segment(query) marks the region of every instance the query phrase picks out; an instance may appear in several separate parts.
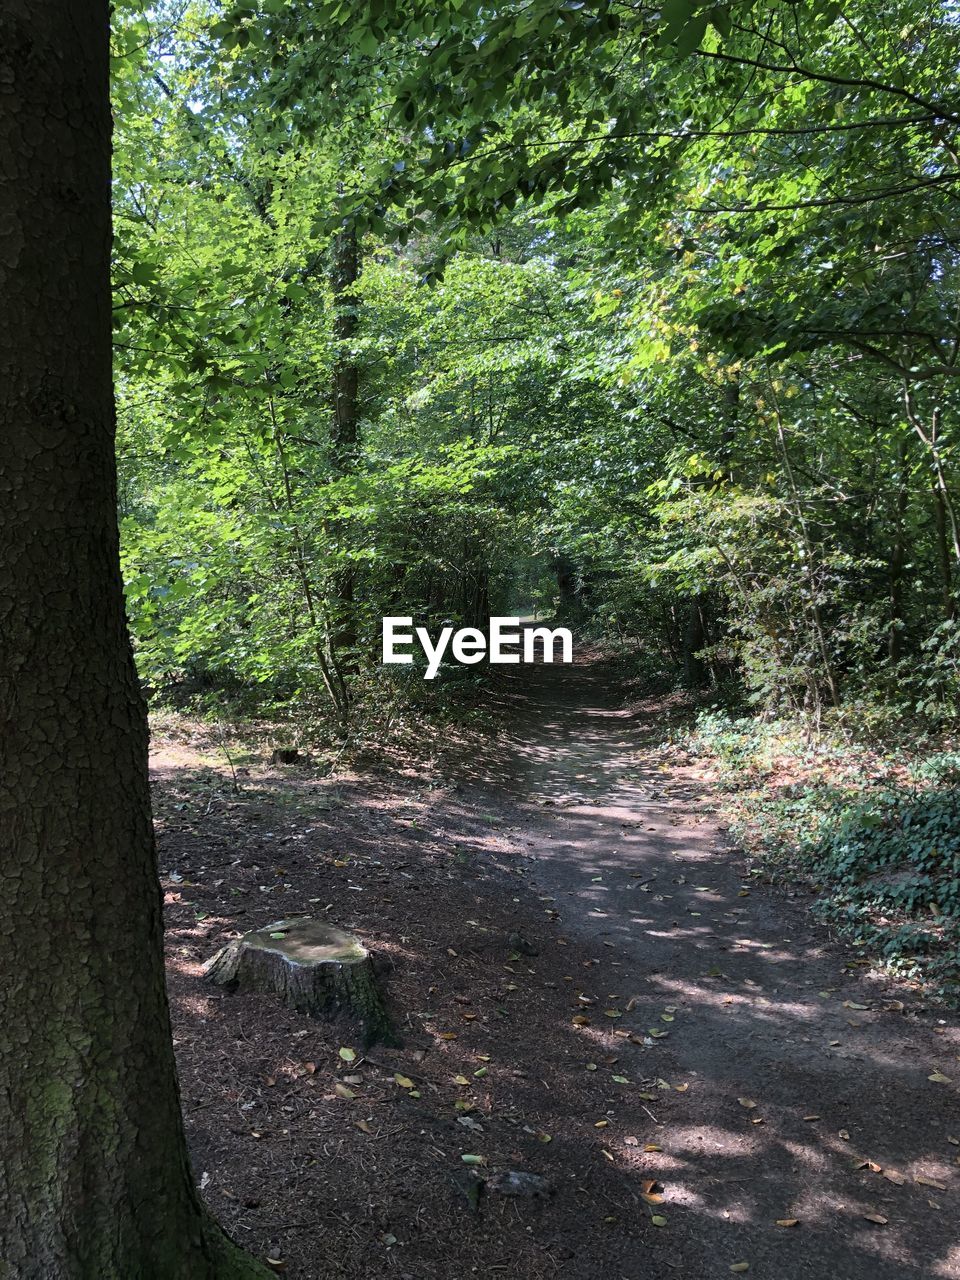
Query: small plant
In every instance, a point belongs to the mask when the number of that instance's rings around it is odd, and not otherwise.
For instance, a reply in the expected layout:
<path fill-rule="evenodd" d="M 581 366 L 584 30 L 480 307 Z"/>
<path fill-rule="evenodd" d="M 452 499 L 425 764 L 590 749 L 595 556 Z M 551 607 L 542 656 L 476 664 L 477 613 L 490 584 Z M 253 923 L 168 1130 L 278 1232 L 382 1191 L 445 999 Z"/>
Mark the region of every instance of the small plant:
<path fill-rule="evenodd" d="M 960 1003 L 960 751 L 940 750 L 907 767 L 870 747 L 826 738 L 808 739 L 787 723 L 766 724 L 713 712 L 701 716 L 685 745 L 714 760 L 738 834 L 757 863 L 773 876 L 805 880 L 817 894 L 814 912 L 896 976 L 917 980 L 951 1003 Z"/>

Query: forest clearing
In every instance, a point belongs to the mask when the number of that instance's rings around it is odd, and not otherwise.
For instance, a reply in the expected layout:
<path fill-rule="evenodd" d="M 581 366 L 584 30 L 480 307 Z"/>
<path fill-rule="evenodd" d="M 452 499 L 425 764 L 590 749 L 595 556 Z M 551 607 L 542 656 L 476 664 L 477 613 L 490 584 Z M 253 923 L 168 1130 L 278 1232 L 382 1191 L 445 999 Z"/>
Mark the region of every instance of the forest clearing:
<path fill-rule="evenodd" d="M 960 22 L 954 0 L 90 0 L 0 1 L 0 1280 L 470 1280 L 474 1277 L 960 1279 L 960 538 L 956 431 L 960 404 Z"/>

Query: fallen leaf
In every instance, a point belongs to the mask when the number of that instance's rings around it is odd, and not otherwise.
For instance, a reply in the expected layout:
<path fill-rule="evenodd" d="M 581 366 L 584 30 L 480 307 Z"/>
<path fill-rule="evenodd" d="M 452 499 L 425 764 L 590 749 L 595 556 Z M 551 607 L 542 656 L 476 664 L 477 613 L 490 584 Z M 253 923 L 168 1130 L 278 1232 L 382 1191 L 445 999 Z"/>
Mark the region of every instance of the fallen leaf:
<path fill-rule="evenodd" d="M 466 1164 L 471 1165 L 482 1165 L 486 1163 L 486 1157 L 476 1154 L 471 1154 L 461 1154 L 461 1161 Z"/>
<path fill-rule="evenodd" d="M 886 1225 L 888 1222 L 888 1218 L 880 1214 L 871 1213 L 862 1215 L 865 1220 L 878 1225 Z"/>
<path fill-rule="evenodd" d="M 914 1182 L 920 1185 L 930 1187 L 943 1192 L 947 1189 L 945 1185 L 933 1179 L 920 1175 L 914 1175 Z"/>
<path fill-rule="evenodd" d="M 366 1133 L 371 1135 L 375 1132 L 368 1122 L 364 1120 L 359 1121 L 355 1122 L 357 1128 Z"/>
<path fill-rule="evenodd" d="M 951 1083 L 951 1079 L 939 1071 L 936 1071 L 927 1077 L 929 1081 L 937 1083 Z"/>
<path fill-rule="evenodd" d="M 746 1273 L 749 1269 L 749 1263 L 745 1261 L 741 1261 L 733 1264 L 729 1267 L 730 1272 L 735 1273 Z"/>
<path fill-rule="evenodd" d="M 741 1097 L 738 1100 L 740 1106 L 746 1109 L 753 1109 L 757 1107 L 757 1102 L 751 1098 Z"/>
<path fill-rule="evenodd" d="M 660 1215 L 652 1215 L 650 1220 L 652 1224 L 657 1227 L 665 1227 L 667 1224 L 667 1219 Z"/>
<path fill-rule="evenodd" d="M 886 1179 L 898 1186 L 904 1185 L 906 1181 L 906 1177 L 902 1174 L 895 1170 L 887 1168 L 883 1170 L 882 1176 Z"/>
<path fill-rule="evenodd" d="M 643 1146 L 644 1153 L 653 1153 L 662 1152 L 663 1148 L 659 1145 L 654 1143 L 648 1143 Z"/>
<path fill-rule="evenodd" d="M 603 1128 L 608 1126 L 609 1121 L 605 1119 L 596 1121 L 593 1127 L 598 1128 Z"/>
<path fill-rule="evenodd" d="M 586 1026 L 590 1025 L 590 1019 L 581 1013 L 572 1017 L 572 1023 L 577 1026 Z"/>
<path fill-rule="evenodd" d="M 334 1087 L 335 1093 L 340 1097 L 349 1100 L 356 1098 L 356 1093 L 345 1084 L 337 1082 Z"/>
<path fill-rule="evenodd" d="M 783 1228 L 789 1228 L 797 1226 L 799 1222 L 799 1220 L 795 1218 L 786 1218 L 782 1219 L 776 1220 L 776 1226 Z"/>
<path fill-rule="evenodd" d="M 356 1059 L 356 1052 L 352 1048 L 344 1047 L 339 1048 L 339 1056 L 345 1063 L 353 1063 Z"/>
<path fill-rule="evenodd" d="M 399 1074 L 395 1074 L 394 1078 L 396 1083 L 401 1087 L 405 1089 L 412 1089 L 415 1087 L 413 1081 L 404 1075 Z"/>
<path fill-rule="evenodd" d="M 849 1131 L 845 1129 L 838 1130 L 838 1135 L 841 1139 L 845 1141 L 849 1141 L 850 1137 Z"/>

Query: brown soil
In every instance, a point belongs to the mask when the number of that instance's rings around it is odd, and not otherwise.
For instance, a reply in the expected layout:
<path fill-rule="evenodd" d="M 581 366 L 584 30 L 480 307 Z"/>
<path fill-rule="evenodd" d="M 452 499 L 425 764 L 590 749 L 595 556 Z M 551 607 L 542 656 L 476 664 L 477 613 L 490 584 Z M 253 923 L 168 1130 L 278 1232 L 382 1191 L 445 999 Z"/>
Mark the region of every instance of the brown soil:
<path fill-rule="evenodd" d="M 313 765 L 269 765 L 269 747 L 242 771 L 234 794 L 229 767 L 201 742 L 159 740 L 154 761 L 161 869 L 167 904 L 170 983 L 183 1096 L 197 1179 L 220 1221 L 252 1253 L 283 1258 L 283 1274 L 302 1280 L 568 1276 L 572 1280 L 739 1274 L 773 1278 L 960 1277 L 958 1221 L 960 1033 L 956 1016 L 920 1007 L 917 996 L 871 974 L 809 919 L 803 899 L 758 884 L 720 834 L 702 778 L 659 750 L 658 707 L 624 710 L 608 669 L 599 661 L 568 668 L 524 668 L 502 695 L 507 730 L 495 740 L 448 742 L 443 751 L 323 777 Z M 394 964 L 384 983 L 405 1045 L 361 1054 L 357 1029 L 308 1021 L 263 997 L 228 994 L 201 981 L 200 963 L 236 933 L 308 911 L 356 932 Z M 478 1200 L 476 1179 L 514 1169 L 549 1179 L 550 1195 L 510 1196 L 490 1185 Z"/>

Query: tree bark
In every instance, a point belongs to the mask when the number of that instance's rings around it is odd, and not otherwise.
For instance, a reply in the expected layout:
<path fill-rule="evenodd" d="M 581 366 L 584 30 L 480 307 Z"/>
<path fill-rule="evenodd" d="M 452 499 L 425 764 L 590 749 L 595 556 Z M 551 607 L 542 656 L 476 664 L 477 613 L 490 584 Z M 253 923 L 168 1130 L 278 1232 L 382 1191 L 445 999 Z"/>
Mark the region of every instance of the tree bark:
<path fill-rule="evenodd" d="M 333 371 L 333 410 L 332 451 L 335 475 L 348 474 L 354 470 L 359 448 L 359 366 L 351 345 L 355 340 L 359 325 L 359 301 L 357 289 L 361 268 L 360 246 L 354 224 L 350 221 L 334 238 L 331 254 L 331 286 L 334 306 L 333 329 L 335 348 Z"/>
<path fill-rule="evenodd" d="M 399 1044 L 381 996 L 372 955 L 357 937 L 324 921 L 302 917 L 275 922 L 241 936 L 220 949 L 204 966 L 205 977 L 219 985 L 270 994 L 301 1013 L 322 1019 L 347 1014 L 359 1019 L 363 1032 L 365 1049 L 377 1043 Z"/>
<path fill-rule="evenodd" d="M 163 974 L 161 919 L 146 768 L 147 722 L 127 636 L 119 571 L 111 368 L 109 23 L 107 0 L 0 0 L 0 426 L 0 863 L 5 873 L 0 915 L 0 1272 L 1 1280 L 215 1280 L 268 1274 L 215 1229 L 195 1193 L 183 1135 Z"/>
<path fill-rule="evenodd" d="M 687 688 L 694 689 L 703 688 L 707 682 L 707 672 L 699 651 L 704 648 L 706 641 L 702 612 L 703 598 L 698 595 L 690 598 L 686 605 L 686 614 L 682 640 L 684 683 Z"/>
<path fill-rule="evenodd" d="M 360 446 L 360 369 L 356 354 L 351 349 L 359 327 L 359 301 L 357 286 L 361 271 L 361 252 L 355 224 L 349 220 L 335 236 L 332 246 L 330 279 L 333 298 L 333 333 L 335 349 L 332 377 L 333 420 L 331 436 L 331 456 L 334 475 L 340 477 L 352 474 L 356 468 Z M 349 565 L 336 574 L 334 585 L 334 606 L 336 613 L 332 642 L 332 662 L 352 674 L 356 669 L 357 626 L 355 612 L 356 573 Z M 350 532 L 347 526 L 342 529 L 345 548 L 349 544 Z"/>
<path fill-rule="evenodd" d="M 903 626 L 903 600 L 904 572 L 907 551 L 905 525 L 909 502 L 909 491 L 907 483 L 908 443 L 906 436 L 898 442 L 896 468 L 897 486 L 894 504 L 894 535 L 888 571 L 890 609 L 889 614 L 887 653 L 891 663 L 897 663 L 902 656 Z"/>

